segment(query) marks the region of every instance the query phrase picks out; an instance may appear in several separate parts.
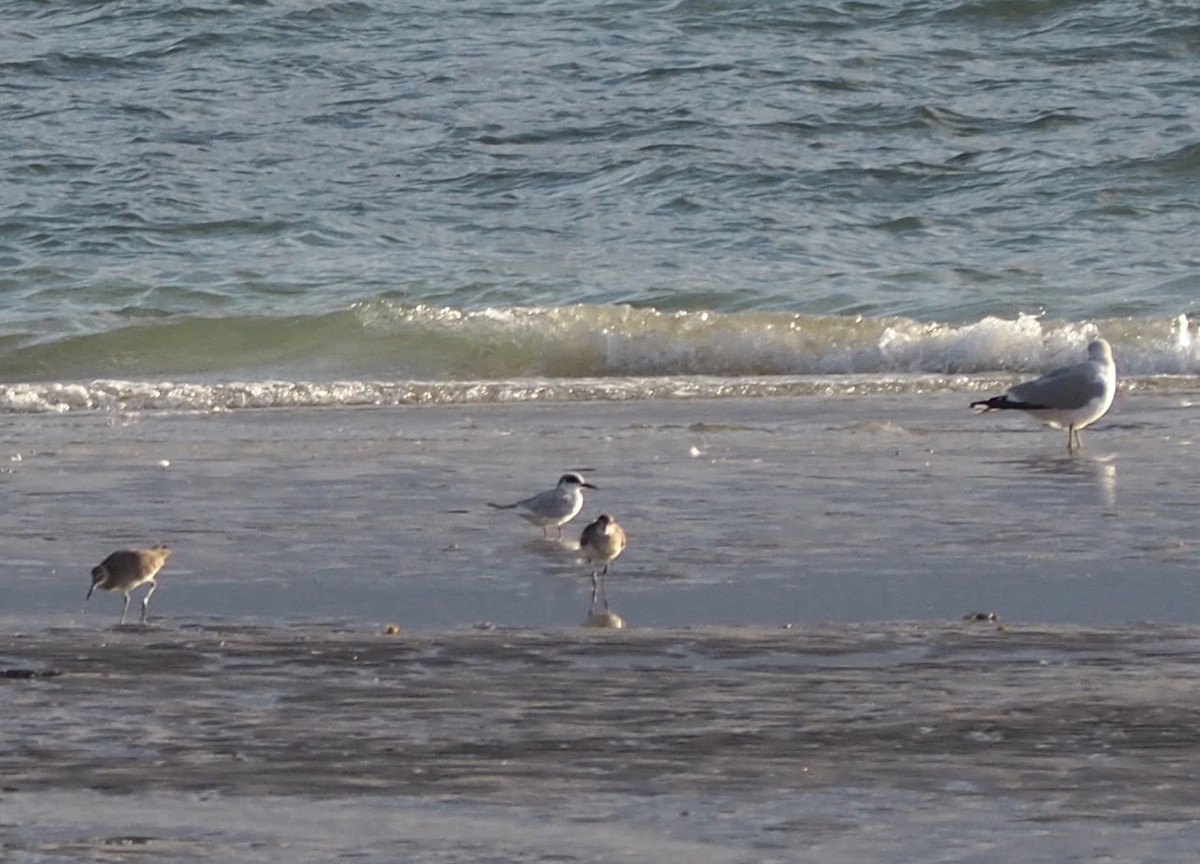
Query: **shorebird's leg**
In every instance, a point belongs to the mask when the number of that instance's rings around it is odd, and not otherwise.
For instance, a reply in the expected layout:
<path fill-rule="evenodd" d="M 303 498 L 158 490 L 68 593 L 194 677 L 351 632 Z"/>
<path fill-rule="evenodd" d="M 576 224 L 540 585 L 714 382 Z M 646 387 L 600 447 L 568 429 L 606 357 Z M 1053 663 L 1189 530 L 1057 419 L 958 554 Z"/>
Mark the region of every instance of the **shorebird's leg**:
<path fill-rule="evenodd" d="M 150 580 L 149 582 L 150 588 L 143 598 L 142 602 L 141 621 L 144 625 L 146 623 L 147 619 L 148 606 L 151 596 L 156 589 L 157 585 L 156 581 Z"/>
<path fill-rule="evenodd" d="M 124 594 L 124 603 L 123 607 L 122 614 L 119 624 L 125 624 L 126 616 L 130 599 L 130 595 L 127 590 Z"/>
<path fill-rule="evenodd" d="M 605 581 L 608 568 L 607 563 L 601 572 L 600 581 L 600 594 L 605 611 L 609 611 L 609 605 L 607 599 L 605 587 Z"/>
<path fill-rule="evenodd" d="M 588 614 L 591 615 L 593 611 L 597 596 L 597 573 L 594 569 L 591 575 L 592 588 L 591 599 L 589 606 Z"/>

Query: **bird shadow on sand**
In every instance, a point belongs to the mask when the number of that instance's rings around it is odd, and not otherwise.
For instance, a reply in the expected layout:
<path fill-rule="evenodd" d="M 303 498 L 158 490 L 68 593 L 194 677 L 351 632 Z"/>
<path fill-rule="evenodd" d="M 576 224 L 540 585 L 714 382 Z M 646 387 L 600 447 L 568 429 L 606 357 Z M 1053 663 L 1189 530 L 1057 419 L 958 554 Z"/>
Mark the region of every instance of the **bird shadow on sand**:
<path fill-rule="evenodd" d="M 1036 474 L 1045 474 L 1084 477 L 1091 477 L 1098 471 L 1104 471 L 1115 466 L 1116 456 L 1112 452 L 1075 453 L 1071 454 L 1059 453 L 1028 456 L 997 460 L 1001 464 L 1015 466 L 1024 471 Z"/>
<path fill-rule="evenodd" d="M 586 628 L 597 629 L 624 629 L 626 625 L 623 619 L 614 611 L 610 609 L 597 610 L 589 609 L 582 626 Z"/>
<path fill-rule="evenodd" d="M 152 634 L 165 632 L 173 628 L 161 626 L 155 622 L 144 623 L 135 621 L 122 623 L 100 623 L 91 628 L 101 632 L 136 634 Z M 86 627 L 88 623 L 86 620 L 81 623 Z"/>
<path fill-rule="evenodd" d="M 539 537 L 528 541 L 523 544 L 522 548 L 527 551 L 543 555 L 556 556 L 568 555 L 577 557 L 580 553 L 579 541 L 575 538 L 565 535 L 561 537 Z"/>
<path fill-rule="evenodd" d="M 1097 505 L 1111 511 L 1117 507 L 1118 479 L 1117 457 L 1111 452 L 1084 454 L 1076 453 L 1005 460 L 1004 464 L 1015 467 L 1018 476 L 1029 478 L 1038 478 L 1059 488 L 1076 488 L 1088 490 L 1088 498 Z"/>

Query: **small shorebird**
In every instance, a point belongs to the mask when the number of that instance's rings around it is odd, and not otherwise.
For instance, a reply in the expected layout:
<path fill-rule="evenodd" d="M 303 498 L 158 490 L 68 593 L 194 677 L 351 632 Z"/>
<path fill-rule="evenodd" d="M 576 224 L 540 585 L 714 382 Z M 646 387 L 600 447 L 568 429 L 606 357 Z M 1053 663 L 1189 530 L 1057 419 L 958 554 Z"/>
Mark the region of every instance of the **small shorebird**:
<path fill-rule="evenodd" d="M 971 403 L 971 407 L 983 407 L 984 411 L 1014 409 L 1024 411 L 1052 428 L 1068 428 L 1068 451 L 1072 452 L 1082 447 L 1080 431 L 1102 417 L 1110 408 L 1116 391 L 1116 371 L 1110 344 L 1105 339 L 1096 339 L 1087 345 L 1088 361 L 1054 370 L 1039 378 L 1013 386 L 1003 395 Z"/>
<path fill-rule="evenodd" d="M 92 583 L 85 600 L 85 604 L 97 588 L 106 591 L 121 591 L 124 595 L 124 603 L 120 623 L 124 625 L 130 600 L 130 593 L 136 588 L 147 583 L 151 586 L 142 600 L 141 622 L 146 623 L 149 599 L 157 587 L 155 578 L 172 552 L 164 543 L 146 549 L 120 550 L 112 553 L 91 571 Z"/>
<path fill-rule="evenodd" d="M 626 534 L 616 520 L 606 514 L 602 514 L 582 531 L 579 547 L 587 559 L 593 566 L 591 603 L 588 608 L 590 617 L 596 601 L 599 575 L 599 594 L 603 601 L 604 610 L 608 611 L 608 603 L 604 587 L 604 582 L 609 565 L 626 547 Z"/>
<path fill-rule="evenodd" d="M 554 489 L 548 490 L 511 504 L 497 504 L 489 502 L 489 506 L 498 509 L 517 509 L 521 517 L 542 528 L 544 538 L 548 537 L 548 527 L 555 527 L 558 531 L 558 537 L 562 536 L 561 526 L 573 519 L 583 507 L 583 488 L 596 489 L 599 488 L 585 481 L 580 474 L 571 472 L 562 475 Z"/>

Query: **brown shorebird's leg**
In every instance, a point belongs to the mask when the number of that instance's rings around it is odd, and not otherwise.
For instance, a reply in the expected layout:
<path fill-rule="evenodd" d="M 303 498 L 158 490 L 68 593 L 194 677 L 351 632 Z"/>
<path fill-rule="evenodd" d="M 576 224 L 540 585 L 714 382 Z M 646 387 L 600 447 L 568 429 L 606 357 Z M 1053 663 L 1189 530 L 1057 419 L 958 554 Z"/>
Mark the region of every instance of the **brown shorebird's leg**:
<path fill-rule="evenodd" d="M 156 591 L 157 583 L 152 580 L 148 584 L 150 585 L 150 589 L 143 598 L 142 603 L 141 621 L 144 625 L 147 620 L 148 605 L 152 594 Z"/>

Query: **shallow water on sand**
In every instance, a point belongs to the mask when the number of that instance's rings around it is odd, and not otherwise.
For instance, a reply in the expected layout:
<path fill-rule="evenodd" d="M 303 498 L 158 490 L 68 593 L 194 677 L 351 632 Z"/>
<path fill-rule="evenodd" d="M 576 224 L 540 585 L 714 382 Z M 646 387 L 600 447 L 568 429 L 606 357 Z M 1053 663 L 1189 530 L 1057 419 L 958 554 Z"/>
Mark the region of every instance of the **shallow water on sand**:
<path fill-rule="evenodd" d="M 3 418 L 0 451 L 17 458 L 0 478 L 7 500 L 8 565 L 0 577 L 7 618 L 22 626 L 109 627 L 119 615 L 120 596 L 97 594 L 80 616 L 90 568 L 115 547 L 163 541 L 176 548 L 151 605 L 152 621 L 215 617 L 223 621 L 345 620 L 357 625 L 440 631 L 487 623 L 521 627 L 574 626 L 586 615 L 589 571 L 575 549 L 580 529 L 602 511 L 617 517 L 629 534 L 629 550 L 612 565 L 607 591 L 614 608 L 633 627 L 957 619 L 969 611 L 994 611 L 1006 620 L 1088 624 L 1142 621 L 1200 623 L 1195 577 L 1197 490 L 1192 472 L 1197 426 L 1193 392 L 1123 392 L 1112 414 L 1084 433 L 1084 452 L 1069 457 L 1064 432 L 1046 431 L 1024 417 L 971 414 L 965 393 L 855 397 L 251 411 L 198 415 L 160 412 Z M 567 469 L 581 469 L 598 487 L 560 541 L 486 501 L 514 501 L 552 484 Z"/>
<path fill-rule="evenodd" d="M 1192 698 L 1200 653 L 1197 628 L 1006 628 L 962 623 L 943 626 L 900 625 L 628 631 L 543 630 L 384 635 L 319 626 L 259 627 L 190 624 L 102 631 L 63 629 L 0 637 L 0 686 L 8 706 L 0 723 L 0 852 L 14 862 L 121 860 L 148 854 L 176 861 L 413 860 L 462 861 L 822 861 L 941 861 L 1184 860 L 1197 841 L 1197 715 Z"/>

